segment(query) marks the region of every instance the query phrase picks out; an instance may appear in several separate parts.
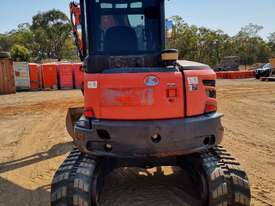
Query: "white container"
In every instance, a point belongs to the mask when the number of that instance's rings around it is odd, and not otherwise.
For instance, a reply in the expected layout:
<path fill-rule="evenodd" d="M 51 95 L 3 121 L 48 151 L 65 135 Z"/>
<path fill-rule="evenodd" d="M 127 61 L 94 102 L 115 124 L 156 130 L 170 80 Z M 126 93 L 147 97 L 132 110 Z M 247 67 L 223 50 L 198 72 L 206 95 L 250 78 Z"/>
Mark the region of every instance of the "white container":
<path fill-rule="evenodd" d="M 18 91 L 23 90 L 30 90 L 31 86 L 30 84 L 29 67 L 27 62 L 14 62 L 13 64 L 15 75 L 15 82 L 16 88 Z"/>

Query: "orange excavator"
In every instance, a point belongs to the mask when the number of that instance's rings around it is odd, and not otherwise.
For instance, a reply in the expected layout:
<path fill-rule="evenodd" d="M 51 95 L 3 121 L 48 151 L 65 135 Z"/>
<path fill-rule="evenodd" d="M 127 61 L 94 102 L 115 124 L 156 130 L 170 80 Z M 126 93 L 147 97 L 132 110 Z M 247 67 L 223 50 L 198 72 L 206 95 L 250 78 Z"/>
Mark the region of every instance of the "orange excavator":
<path fill-rule="evenodd" d="M 145 168 L 165 166 L 178 166 L 185 170 L 196 185 L 198 199 L 203 206 L 250 206 L 250 189 L 246 173 L 240 168 L 239 164 L 223 147 L 219 146 L 223 137 L 224 129 L 221 123 L 222 114 L 217 111 L 216 86 L 216 74 L 209 66 L 200 63 L 182 60 L 178 60 L 178 51 L 174 49 L 165 49 L 165 0 L 80 0 L 80 2 L 70 4 L 73 29 L 80 57 L 83 62 L 84 80 L 83 84 L 84 108 L 70 108 L 67 117 L 67 129 L 74 142 L 75 148 L 55 173 L 51 187 L 51 206 L 93 206 L 100 205 L 104 178 L 116 168 L 125 167 L 138 167 Z"/>

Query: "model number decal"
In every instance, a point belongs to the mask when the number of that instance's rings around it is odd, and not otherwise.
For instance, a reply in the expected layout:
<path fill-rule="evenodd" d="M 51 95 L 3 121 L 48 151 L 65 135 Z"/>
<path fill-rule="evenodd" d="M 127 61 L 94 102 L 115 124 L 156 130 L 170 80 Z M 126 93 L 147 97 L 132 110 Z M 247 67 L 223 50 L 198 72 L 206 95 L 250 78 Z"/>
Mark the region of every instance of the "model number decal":
<path fill-rule="evenodd" d="M 188 77 L 188 83 L 189 85 L 198 84 L 198 77 Z"/>
<path fill-rule="evenodd" d="M 96 81 L 88 81 L 87 86 L 88 89 L 94 89 L 98 88 L 98 82 Z"/>
<path fill-rule="evenodd" d="M 189 91 L 194 91 L 198 90 L 198 84 L 199 82 L 198 77 L 188 77 L 187 79 Z"/>

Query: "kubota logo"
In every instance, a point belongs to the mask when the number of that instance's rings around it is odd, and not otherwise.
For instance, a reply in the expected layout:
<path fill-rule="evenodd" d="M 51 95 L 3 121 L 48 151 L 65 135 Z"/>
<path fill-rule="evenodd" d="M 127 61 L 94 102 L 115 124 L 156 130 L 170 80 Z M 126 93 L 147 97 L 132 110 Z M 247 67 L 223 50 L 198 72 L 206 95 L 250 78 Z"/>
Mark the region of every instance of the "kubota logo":
<path fill-rule="evenodd" d="M 144 83 L 146 86 L 150 86 L 150 87 L 159 85 L 159 81 L 158 77 L 151 75 L 149 76 L 147 76 L 144 81 Z"/>

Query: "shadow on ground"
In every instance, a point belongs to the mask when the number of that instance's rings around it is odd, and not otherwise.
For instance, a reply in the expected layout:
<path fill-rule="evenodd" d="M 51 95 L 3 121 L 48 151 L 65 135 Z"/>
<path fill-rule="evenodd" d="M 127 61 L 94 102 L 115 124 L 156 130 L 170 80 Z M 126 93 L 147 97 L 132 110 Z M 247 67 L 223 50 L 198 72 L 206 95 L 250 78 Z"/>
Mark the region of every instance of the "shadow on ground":
<path fill-rule="evenodd" d="M 105 178 L 105 184 L 99 206 L 151 206 L 198 206 L 203 205 L 199 199 L 196 187 L 190 180 L 188 176 L 183 170 L 176 168 L 170 169 L 171 173 L 167 174 L 167 167 L 163 167 L 161 168 L 157 168 L 154 172 L 138 168 L 122 168 L 115 170 L 112 174 Z M 0 206 L 18 206 L 43 206 L 50 205 L 50 182 L 43 186 L 32 190 L 30 189 L 24 188 L 16 184 L 16 180 L 14 181 L 0 177 Z M 15 170 L 41 161 L 50 159 L 67 153 L 71 151 L 73 147 L 71 142 L 55 145 L 46 152 L 39 153 L 26 157 L 12 161 L 3 163 L 0 164 L 0 173 Z"/>
<path fill-rule="evenodd" d="M 46 185 L 42 187 L 40 187 L 34 190 L 30 190 L 22 187 L 14 183 L 0 177 L 0 206 L 16 206 L 20 205 L 21 206 L 44 206 L 49 205 L 50 191 L 50 185 Z"/>
<path fill-rule="evenodd" d="M 71 151 L 73 147 L 72 144 L 72 142 L 66 142 L 68 143 L 63 143 L 55 145 L 48 150 L 47 152 L 43 152 L 39 153 L 29 156 L 8 162 L 0 163 L 0 173 L 1 173 L 17 169 L 23 167 L 40 162 L 41 161 L 46 160 L 59 156 L 63 155 Z"/>
<path fill-rule="evenodd" d="M 116 171 L 106 178 L 105 186 L 102 194 L 100 206 L 158 206 L 198 206 L 202 205 L 200 201 L 196 199 L 196 191 L 184 172 L 176 172 L 170 175 L 165 175 L 162 173 L 149 174 L 145 170 L 133 168 L 123 168 Z M 26 189 L 17 185 L 14 183 L 0 177 L 0 206 L 18 206 L 16 205 L 25 206 L 48 206 L 50 203 L 50 185 L 46 185 L 33 190 Z"/>
<path fill-rule="evenodd" d="M 153 174 L 144 169 L 130 168 L 122 168 L 113 172 L 110 176 L 105 179 L 105 185 L 102 198 L 101 199 L 101 206 L 110 206 L 108 205 L 117 206 L 147 206 L 198 206 L 202 205 L 202 201 L 198 198 L 198 192 L 195 185 L 190 180 L 189 176 L 182 170 L 178 168 L 173 168 L 174 172 L 166 176 L 160 168 Z"/>

